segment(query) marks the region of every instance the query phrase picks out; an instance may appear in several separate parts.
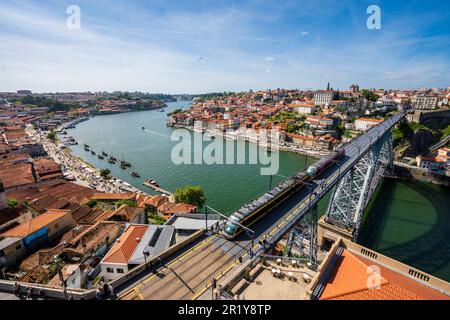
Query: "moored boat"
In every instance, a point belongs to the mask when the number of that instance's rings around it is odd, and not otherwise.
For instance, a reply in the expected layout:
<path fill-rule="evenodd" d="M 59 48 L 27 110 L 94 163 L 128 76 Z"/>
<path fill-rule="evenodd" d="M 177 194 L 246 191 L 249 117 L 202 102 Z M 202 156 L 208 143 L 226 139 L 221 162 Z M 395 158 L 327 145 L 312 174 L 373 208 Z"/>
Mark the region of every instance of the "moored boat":
<path fill-rule="evenodd" d="M 149 180 L 151 179 L 147 180 L 147 183 L 156 187 L 159 187 L 159 184 L 154 180 Z"/>
<path fill-rule="evenodd" d="M 121 166 L 127 167 L 131 167 L 131 164 L 129 162 L 122 160 L 121 161 Z"/>

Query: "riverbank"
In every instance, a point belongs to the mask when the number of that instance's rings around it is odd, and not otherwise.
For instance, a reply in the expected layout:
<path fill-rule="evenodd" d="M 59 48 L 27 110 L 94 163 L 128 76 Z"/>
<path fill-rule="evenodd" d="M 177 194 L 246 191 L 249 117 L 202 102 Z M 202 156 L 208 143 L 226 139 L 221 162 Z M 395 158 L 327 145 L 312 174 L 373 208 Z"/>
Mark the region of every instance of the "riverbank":
<path fill-rule="evenodd" d="M 142 191 L 123 181 L 116 177 L 111 176 L 107 181 L 100 176 L 100 170 L 82 159 L 72 154 L 71 150 L 60 143 L 49 140 L 44 132 L 36 131 L 32 126 L 28 126 L 25 131 L 31 139 L 36 142 L 41 143 L 48 154 L 55 162 L 62 166 L 62 170 L 66 177 L 71 176 L 75 179 L 73 183 L 96 190 L 100 192 L 114 193 L 129 192 L 142 192 Z"/>
<path fill-rule="evenodd" d="M 173 124 L 167 127 L 186 129 L 193 132 L 200 132 L 208 136 L 220 137 L 226 140 L 241 141 L 252 143 L 254 143 L 264 148 L 269 148 L 281 151 L 288 152 L 308 156 L 315 158 L 320 158 L 327 155 L 332 151 L 327 151 L 320 149 L 308 149 L 286 142 L 282 144 L 271 144 L 263 143 L 260 141 L 251 137 L 239 135 L 224 133 L 220 131 L 207 130 L 197 130 L 191 126 L 182 125 L 178 124 Z"/>
<path fill-rule="evenodd" d="M 395 174 L 394 178 L 406 180 L 417 180 L 423 182 L 431 183 L 448 187 L 450 187 L 450 176 L 445 175 L 431 172 L 427 169 L 398 162 L 394 162 Z"/>
<path fill-rule="evenodd" d="M 100 109 L 96 115 L 96 116 L 109 115 L 137 112 L 158 110 L 160 111 L 165 109 L 169 106 L 168 105 L 164 103 L 163 105 L 150 108 L 142 109 L 116 109 L 110 108 L 112 109 Z"/>

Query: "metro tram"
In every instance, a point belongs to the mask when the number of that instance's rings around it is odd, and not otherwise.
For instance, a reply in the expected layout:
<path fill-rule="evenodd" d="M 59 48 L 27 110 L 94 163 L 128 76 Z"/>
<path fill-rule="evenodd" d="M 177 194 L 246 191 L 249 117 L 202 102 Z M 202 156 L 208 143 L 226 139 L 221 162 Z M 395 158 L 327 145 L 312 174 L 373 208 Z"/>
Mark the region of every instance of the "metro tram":
<path fill-rule="evenodd" d="M 340 150 L 329 155 L 323 158 L 308 168 L 306 172 L 302 171 L 281 182 L 276 187 L 259 198 L 241 208 L 231 215 L 228 220 L 223 232 L 225 237 L 230 240 L 235 238 L 244 230 L 241 226 L 249 227 L 250 226 L 270 212 L 287 198 L 304 187 L 308 182 L 317 178 L 325 172 L 330 167 L 342 159 L 345 155 L 345 149 L 340 149 Z"/>

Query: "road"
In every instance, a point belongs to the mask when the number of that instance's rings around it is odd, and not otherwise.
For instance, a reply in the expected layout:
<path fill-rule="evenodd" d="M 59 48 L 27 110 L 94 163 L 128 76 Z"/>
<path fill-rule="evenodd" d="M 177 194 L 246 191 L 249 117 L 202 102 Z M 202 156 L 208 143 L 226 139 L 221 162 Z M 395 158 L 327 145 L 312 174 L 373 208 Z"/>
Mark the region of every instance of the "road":
<path fill-rule="evenodd" d="M 258 241 L 264 239 L 272 245 L 282 238 L 291 227 L 306 215 L 310 206 L 314 206 L 359 159 L 363 155 L 370 149 L 372 144 L 404 116 L 403 112 L 391 118 L 345 146 L 346 155 L 339 166 L 333 166 L 322 175 L 320 180 L 313 181 L 311 184 L 312 194 L 308 188 L 303 188 L 282 203 L 266 217 L 252 227 L 255 233 L 254 240 L 245 234 L 232 241 L 228 241 L 219 233 L 212 234 L 197 242 L 188 250 L 167 261 L 153 271 L 138 279 L 133 280 L 118 290 L 120 299 L 129 300 L 175 300 L 208 299 L 210 283 L 212 278 L 219 280 L 226 274 L 240 265 L 239 257 L 245 262 L 252 254 L 257 254 L 264 249 L 259 246 Z"/>

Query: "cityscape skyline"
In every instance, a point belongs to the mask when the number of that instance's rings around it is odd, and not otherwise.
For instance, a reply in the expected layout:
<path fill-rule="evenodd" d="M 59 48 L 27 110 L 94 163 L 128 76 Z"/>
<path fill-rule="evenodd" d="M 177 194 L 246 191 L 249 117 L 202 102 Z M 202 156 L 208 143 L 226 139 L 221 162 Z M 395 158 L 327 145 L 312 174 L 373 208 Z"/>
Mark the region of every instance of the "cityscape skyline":
<path fill-rule="evenodd" d="M 198 1 L 187 4 L 178 1 L 126 2 L 118 1 L 113 5 L 105 1 L 90 2 L 48 1 L 37 3 L 30 1 L 3 1 L 0 16 L 0 59 L 0 92 L 27 89 L 37 92 L 134 91 L 174 93 L 199 93 L 230 91 L 243 91 L 276 88 L 318 89 L 330 82 L 335 89 L 346 89 L 354 82 L 365 88 L 404 89 L 426 87 L 448 87 L 450 35 L 446 27 L 449 21 L 449 4 L 432 1 L 425 3 L 415 1 L 404 4 L 381 1 L 343 1 L 332 6 L 330 1 L 297 2 L 293 1 L 273 2 L 250 1 L 243 4 L 234 1 L 214 2 Z M 381 7 L 381 30 L 369 30 L 366 24 L 368 17 L 367 9 L 372 3 Z M 69 30 L 65 21 L 70 17 L 66 9 L 73 4 L 79 6 L 81 13 L 81 29 Z"/>

